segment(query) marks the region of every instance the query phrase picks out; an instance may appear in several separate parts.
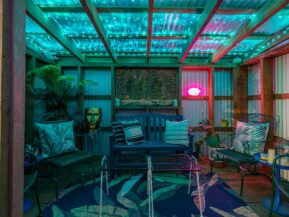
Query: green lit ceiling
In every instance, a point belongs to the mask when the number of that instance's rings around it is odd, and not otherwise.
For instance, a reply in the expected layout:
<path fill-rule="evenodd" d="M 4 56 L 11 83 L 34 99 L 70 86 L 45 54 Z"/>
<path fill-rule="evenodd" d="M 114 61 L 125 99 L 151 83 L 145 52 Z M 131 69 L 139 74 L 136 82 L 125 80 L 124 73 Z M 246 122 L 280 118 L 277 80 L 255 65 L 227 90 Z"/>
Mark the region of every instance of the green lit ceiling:
<path fill-rule="evenodd" d="M 27 0 L 26 35 L 26 42 L 27 48 L 50 60 L 63 60 L 74 57 L 84 63 L 89 58 L 105 58 L 114 62 L 122 61 L 123 58 L 136 58 L 147 63 L 154 58 L 171 58 L 178 62 L 184 62 L 196 57 L 203 57 L 210 61 L 215 62 L 222 58 L 232 58 L 239 57 L 243 59 L 254 57 L 288 39 L 289 31 L 289 13 L 288 0 L 274 0 L 274 2 L 262 0 L 152 0 Z"/>

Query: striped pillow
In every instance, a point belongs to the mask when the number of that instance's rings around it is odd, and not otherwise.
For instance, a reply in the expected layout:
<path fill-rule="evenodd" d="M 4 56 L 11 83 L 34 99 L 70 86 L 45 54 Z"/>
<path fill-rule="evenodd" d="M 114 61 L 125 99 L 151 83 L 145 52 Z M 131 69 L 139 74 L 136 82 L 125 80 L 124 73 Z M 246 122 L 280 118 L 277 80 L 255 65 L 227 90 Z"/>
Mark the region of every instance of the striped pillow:
<path fill-rule="evenodd" d="M 144 137 L 140 123 L 138 120 L 135 120 L 131 121 L 121 121 L 124 131 L 125 136 L 125 140 L 128 145 L 131 145 L 139 143 L 144 142 Z"/>
<path fill-rule="evenodd" d="M 174 144 L 178 144 L 188 146 L 189 144 L 188 127 L 189 121 L 187 120 L 183 120 L 185 121 L 177 122 L 166 121 L 165 138 L 165 143 Z"/>
<path fill-rule="evenodd" d="M 238 121 L 237 123 L 235 136 L 234 139 L 232 149 L 239 152 L 251 155 L 253 155 L 256 153 L 260 153 L 264 151 L 264 147 L 266 143 L 269 129 L 269 123 L 246 123 Z"/>
<path fill-rule="evenodd" d="M 126 144 L 124 130 L 122 125 L 121 122 L 117 121 L 118 122 L 112 122 L 112 127 L 115 138 L 116 145 L 117 144 L 123 145 Z"/>

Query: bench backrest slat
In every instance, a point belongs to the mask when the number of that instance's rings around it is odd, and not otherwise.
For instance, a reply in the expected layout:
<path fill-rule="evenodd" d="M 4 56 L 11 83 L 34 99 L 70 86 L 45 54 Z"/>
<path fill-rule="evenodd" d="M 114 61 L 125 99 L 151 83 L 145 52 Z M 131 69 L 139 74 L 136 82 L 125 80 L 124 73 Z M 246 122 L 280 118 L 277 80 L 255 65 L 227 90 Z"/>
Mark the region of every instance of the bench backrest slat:
<path fill-rule="evenodd" d="M 182 121 L 184 116 L 180 115 L 169 114 L 151 113 L 141 113 L 139 114 L 117 114 L 116 116 L 116 120 L 119 121 L 139 120 L 141 124 L 144 135 L 146 140 L 154 140 L 163 141 L 164 137 L 165 128 L 166 122 L 166 120 L 175 121 Z"/>

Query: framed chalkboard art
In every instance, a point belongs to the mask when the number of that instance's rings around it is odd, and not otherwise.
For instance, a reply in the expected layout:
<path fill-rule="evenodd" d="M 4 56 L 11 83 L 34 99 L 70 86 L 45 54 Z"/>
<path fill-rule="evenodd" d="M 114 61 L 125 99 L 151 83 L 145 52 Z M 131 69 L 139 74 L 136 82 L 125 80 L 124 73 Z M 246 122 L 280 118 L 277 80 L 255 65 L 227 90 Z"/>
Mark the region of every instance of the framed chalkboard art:
<path fill-rule="evenodd" d="M 117 100 L 119 100 L 119 105 L 122 106 L 144 105 L 145 106 L 173 106 L 175 102 L 178 97 L 178 68 L 117 68 L 115 76 L 116 93 L 115 95 Z"/>

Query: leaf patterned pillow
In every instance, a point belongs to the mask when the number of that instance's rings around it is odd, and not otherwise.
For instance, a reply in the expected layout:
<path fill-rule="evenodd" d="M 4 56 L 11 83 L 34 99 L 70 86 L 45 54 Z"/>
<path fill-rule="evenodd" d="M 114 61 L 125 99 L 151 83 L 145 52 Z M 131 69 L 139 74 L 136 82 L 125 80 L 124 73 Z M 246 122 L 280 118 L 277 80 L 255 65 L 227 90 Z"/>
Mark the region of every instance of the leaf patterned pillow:
<path fill-rule="evenodd" d="M 269 123 L 247 123 L 238 121 L 237 123 L 235 135 L 233 143 L 232 149 L 239 152 L 251 155 L 253 155 L 256 153 L 260 153 L 264 151 L 264 147 L 266 143 L 269 129 Z"/>
<path fill-rule="evenodd" d="M 43 156 L 51 157 L 65 153 L 77 150 L 75 146 L 73 128 L 73 121 L 68 121 L 68 122 L 46 123 L 36 123 L 36 129 L 38 130 L 39 134 L 39 138 Z"/>

